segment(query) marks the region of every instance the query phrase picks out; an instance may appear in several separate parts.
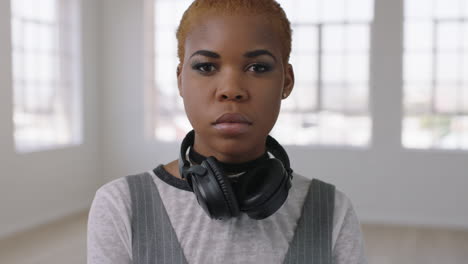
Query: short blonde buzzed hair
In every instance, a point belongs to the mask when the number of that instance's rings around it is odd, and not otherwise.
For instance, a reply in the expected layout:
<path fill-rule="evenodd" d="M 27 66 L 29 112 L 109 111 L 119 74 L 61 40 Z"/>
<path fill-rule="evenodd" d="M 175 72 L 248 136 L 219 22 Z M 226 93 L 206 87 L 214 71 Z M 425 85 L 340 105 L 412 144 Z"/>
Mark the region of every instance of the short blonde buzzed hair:
<path fill-rule="evenodd" d="M 180 63 L 183 62 L 185 50 L 185 42 L 188 33 L 191 29 L 196 19 L 209 12 L 216 12 L 216 14 L 227 15 L 243 14 L 248 15 L 267 15 L 268 19 L 276 26 L 278 27 L 278 32 L 280 35 L 283 58 L 283 62 L 286 64 L 289 60 L 291 50 L 292 34 L 290 23 L 282 7 L 274 0 L 195 0 L 184 13 L 177 30 L 176 35 L 178 44 L 177 51 Z"/>

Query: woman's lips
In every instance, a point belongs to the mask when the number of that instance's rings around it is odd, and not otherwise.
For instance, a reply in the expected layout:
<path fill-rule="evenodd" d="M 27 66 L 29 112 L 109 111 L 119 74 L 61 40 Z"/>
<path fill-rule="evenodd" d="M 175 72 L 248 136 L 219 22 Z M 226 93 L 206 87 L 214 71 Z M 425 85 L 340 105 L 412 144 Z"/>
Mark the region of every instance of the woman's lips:
<path fill-rule="evenodd" d="M 244 123 L 251 124 L 250 120 L 246 117 L 243 115 L 239 113 L 224 113 L 226 114 L 222 114 L 215 122 L 215 124 L 222 123 Z"/>
<path fill-rule="evenodd" d="M 250 126 L 249 124 L 245 123 L 218 123 L 214 125 L 215 129 L 216 129 L 223 134 L 230 135 L 238 135 L 247 132 Z"/>
<path fill-rule="evenodd" d="M 252 124 L 252 123 L 248 118 L 241 114 L 237 113 L 228 113 L 220 116 L 213 124 L 214 128 L 223 134 L 230 135 L 232 136 L 241 134 L 247 132 Z"/>

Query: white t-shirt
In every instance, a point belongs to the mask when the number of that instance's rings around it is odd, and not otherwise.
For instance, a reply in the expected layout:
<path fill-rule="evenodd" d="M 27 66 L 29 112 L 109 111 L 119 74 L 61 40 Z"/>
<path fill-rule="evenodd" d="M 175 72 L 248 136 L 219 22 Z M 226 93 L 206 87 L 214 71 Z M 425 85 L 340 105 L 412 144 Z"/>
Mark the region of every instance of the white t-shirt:
<path fill-rule="evenodd" d="M 292 185 L 287 199 L 280 209 L 268 218 L 260 220 L 253 220 L 243 213 L 238 217 L 220 221 L 209 218 L 198 204 L 194 194 L 190 192 L 186 182 L 170 174 L 160 166 L 153 171 L 149 171 L 153 178 L 187 261 L 195 264 L 226 263 L 282 263 L 292 240 L 297 223 L 301 215 L 302 207 L 312 179 L 293 173 Z M 88 226 L 88 264 L 127 264 L 132 263 L 131 199 L 128 184 L 125 178 L 121 177 L 106 184 L 97 191 L 89 213 Z M 335 203 L 332 238 L 333 259 L 335 264 L 366 264 L 367 260 L 365 255 L 364 244 L 359 222 L 351 203 L 344 193 L 336 189 L 335 194 Z"/>

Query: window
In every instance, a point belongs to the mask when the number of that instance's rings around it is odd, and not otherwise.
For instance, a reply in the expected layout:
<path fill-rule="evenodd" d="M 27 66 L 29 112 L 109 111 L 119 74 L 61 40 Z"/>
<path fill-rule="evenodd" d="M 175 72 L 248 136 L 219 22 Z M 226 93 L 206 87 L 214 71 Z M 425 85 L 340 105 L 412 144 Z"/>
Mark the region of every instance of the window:
<path fill-rule="evenodd" d="M 58 146 L 81 143 L 81 122 L 78 100 L 80 96 L 78 71 L 79 67 L 79 53 L 78 2 L 71 0 L 12 0 L 11 5 L 13 82 L 14 108 L 13 114 L 15 147 L 20 152 L 35 151 Z"/>
<path fill-rule="evenodd" d="M 293 43 L 291 62 L 295 71 L 296 82 L 292 95 L 283 104 L 280 116 L 272 133 L 281 143 L 303 145 L 314 144 L 364 146 L 370 141 L 371 124 L 368 103 L 369 75 L 370 25 L 373 18 L 373 2 L 369 0 L 284 0 L 279 2 L 285 10 L 292 24 L 293 32 Z M 177 64 L 175 31 L 183 12 L 192 1 L 148 0 L 149 4 L 154 4 L 153 23 L 148 32 L 153 32 L 152 57 L 155 61 L 147 63 L 151 73 L 148 78 L 147 103 L 149 130 L 150 137 L 169 141 L 181 139 L 191 127 L 184 113 L 183 103 L 178 94 L 175 71 Z"/>
<path fill-rule="evenodd" d="M 291 63 L 295 70 L 296 81 L 292 96 L 283 102 L 282 110 L 272 134 L 283 143 L 288 144 L 304 145 L 313 144 L 317 145 L 366 146 L 370 140 L 371 124 L 368 99 L 369 78 L 370 28 L 373 17 L 373 2 L 369 0 L 298 0 L 294 1 L 280 1 L 284 8 L 292 24 L 293 34 L 293 45 L 291 57 Z"/>
<path fill-rule="evenodd" d="M 178 93 L 176 74 L 176 68 L 178 64 L 177 52 L 176 29 L 185 9 L 191 4 L 192 0 L 147 0 L 145 4 L 147 5 L 146 10 L 153 10 L 146 15 L 148 28 L 147 31 L 147 57 L 152 59 L 148 62 L 146 81 L 147 79 L 146 100 L 147 129 L 149 138 L 155 138 L 162 141 L 173 141 L 182 139 L 191 128 L 191 126 L 185 114 L 183 102 Z"/>
<path fill-rule="evenodd" d="M 468 2 L 464 0 L 406 0 L 405 5 L 404 60 L 404 113 L 402 138 L 404 147 L 424 149 L 468 149 Z"/>

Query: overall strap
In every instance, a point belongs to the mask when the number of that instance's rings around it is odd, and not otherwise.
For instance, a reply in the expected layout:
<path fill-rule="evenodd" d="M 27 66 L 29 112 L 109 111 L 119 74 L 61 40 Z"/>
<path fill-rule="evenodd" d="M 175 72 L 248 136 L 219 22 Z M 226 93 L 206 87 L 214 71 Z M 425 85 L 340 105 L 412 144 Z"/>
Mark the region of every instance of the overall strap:
<path fill-rule="evenodd" d="M 149 173 L 138 174 L 140 175 L 126 176 L 131 196 L 132 220 L 131 218 L 132 236 L 132 255 L 134 264 L 143 264 L 168 263 L 172 264 L 187 263 L 185 257 L 160 196 L 152 177 Z"/>
<path fill-rule="evenodd" d="M 293 263 L 332 264 L 332 241 L 333 221 L 335 186 L 313 178 L 307 196 L 304 202 L 302 214 L 298 222 L 294 236 L 286 255 L 284 263 Z"/>

